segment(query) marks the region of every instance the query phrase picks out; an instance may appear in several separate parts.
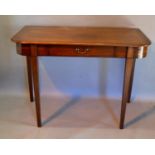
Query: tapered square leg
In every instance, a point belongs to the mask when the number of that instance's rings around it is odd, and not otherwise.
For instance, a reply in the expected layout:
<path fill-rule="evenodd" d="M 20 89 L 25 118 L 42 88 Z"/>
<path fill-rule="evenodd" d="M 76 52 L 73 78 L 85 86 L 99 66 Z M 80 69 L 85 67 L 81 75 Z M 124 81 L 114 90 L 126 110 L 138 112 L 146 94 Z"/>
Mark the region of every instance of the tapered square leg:
<path fill-rule="evenodd" d="M 42 123 L 41 122 L 41 114 L 40 99 L 39 84 L 39 77 L 38 62 L 38 58 L 36 56 L 32 56 L 31 58 L 32 70 L 34 85 L 34 89 L 35 101 L 36 109 L 37 123 L 38 127 L 41 127 Z"/>
<path fill-rule="evenodd" d="M 132 71 L 130 79 L 129 89 L 128 94 L 128 98 L 127 102 L 130 103 L 131 101 L 132 89 L 134 76 L 135 65 L 136 59 L 134 59 L 132 65 Z"/>
<path fill-rule="evenodd" d="M 129 92 L 131 85 L 131 81 L 133 74 L 132 76 L 133 67 L 135 63 L 135 59 L 131 58 L 126 58 L 125 64 L 124 79 L 123 89 L 122 102 L 121 108 L 120 123 L 120 129 L 123 129 L 124 128 L 124 124 L 126 109 L 126 105 L 128 101 L 129 97 Z"/>
<path fill-rule="evenodd" d="M 29 89 L 30 101 L 33 102 L 34 101 L 33 90 L 33 83 L 32 72 L 31 59 L 28 55 L 26 58 L 27 63 L 27 67 L 28 81 Z"/>

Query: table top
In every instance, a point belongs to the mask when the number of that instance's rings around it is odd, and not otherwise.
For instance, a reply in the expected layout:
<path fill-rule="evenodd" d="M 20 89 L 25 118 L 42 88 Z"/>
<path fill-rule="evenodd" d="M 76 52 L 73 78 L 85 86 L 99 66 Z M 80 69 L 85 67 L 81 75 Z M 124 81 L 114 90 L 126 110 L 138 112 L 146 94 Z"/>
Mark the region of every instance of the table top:
<path fill-rule="evenodd" d="M 76 45 L 107 46 L 123 46 L 134 47 L 147 46 L 151 44 L 151 41 L 146 37 L 142 31 L 136 28 L 129 28 L 99 27 L 72 27 L 42 26 L 26 26 L 20 30 L 14 37 L 13 35 L 12 41 L 13 41 L 19 44 L 40 44 L 61 45 Z"/>

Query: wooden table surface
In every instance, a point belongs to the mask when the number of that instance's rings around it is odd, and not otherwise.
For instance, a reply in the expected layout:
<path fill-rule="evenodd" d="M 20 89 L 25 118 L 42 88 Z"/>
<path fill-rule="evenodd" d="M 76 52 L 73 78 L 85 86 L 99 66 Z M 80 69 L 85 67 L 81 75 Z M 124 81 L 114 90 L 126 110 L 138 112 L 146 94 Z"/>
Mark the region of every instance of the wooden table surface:
<path fill-rule="evenodd" d="M 110 27 L 112 28 L 106 27 L 61 27 L 41 26 L 25 26 L 22 30 L 17 33 L 12 39 L 14 42 L 22 44 L 44 44 L 65 45 L 87 45 L 91 46 L 95 45 L 100 46 L 125 46 L 132 47 L 147 46 L 151 44 L 150 40 L 144 35 L 142 31 L 136 28 L 116 28 Z"/>

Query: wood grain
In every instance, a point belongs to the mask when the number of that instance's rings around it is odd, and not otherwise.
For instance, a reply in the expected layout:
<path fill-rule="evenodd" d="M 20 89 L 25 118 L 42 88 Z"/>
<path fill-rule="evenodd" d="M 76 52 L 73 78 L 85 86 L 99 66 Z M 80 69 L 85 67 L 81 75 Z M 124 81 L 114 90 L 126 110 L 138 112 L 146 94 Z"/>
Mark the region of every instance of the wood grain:
<path fill-rule="evenodd" d="M 39 56 L 62 56 L 73 57 L 71 56 L 80 57 L 105 57 L 122 58 L 126 58 L 127 56 L 127 51 L 128 47 L 110 46 L 89 46 L 71 45 L 43 45 L 38 44 L 37 47 L 36 55 Z M 17 44 L 17 53 L 24 56 L 33 56 L 31 49 L 31 44 Z M 142 48 L 142 50 L 138 47 L 134 47 L 132 52 L 130 55 L 131 58 L 141 58 L 146 57 L 148 49 L 148 47 L 146 46 Z M 80 52 L 75 51 L 78 47 L 80 50 Z M 88 52 L 87 50 L 88 48 Z M 140 56 L 139 54 L 140 52 Z"/>
<path fill-rule="evenodd" d="M 49 44 L 56 45 L 80 45 L 95 46 L 93 45 L 102 46 L 123 46 L 134 47 L 147 46 L 151 44 L 150 40 L 138 29 L 136 28 L 123 28 L 103 27 L 61 27 L 41 26 L 26 26 L 16 34 L 11 40 L 19 44 L 46 44 L 51 45 Z"/>

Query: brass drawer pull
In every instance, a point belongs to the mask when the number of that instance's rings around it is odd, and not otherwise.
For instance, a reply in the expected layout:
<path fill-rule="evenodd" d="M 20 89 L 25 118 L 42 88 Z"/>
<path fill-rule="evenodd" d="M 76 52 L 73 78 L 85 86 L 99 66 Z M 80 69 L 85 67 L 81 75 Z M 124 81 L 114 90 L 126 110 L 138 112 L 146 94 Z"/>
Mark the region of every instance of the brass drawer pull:
<path fill-rule="evenodd" d="M 89 50 L 90 52 L 90 49 L 88 48 L 84 49 L 80 48 L 76 48 L 75 51 L 79 54 L 87 54 Z"/>
<path fill-rule="evenodd" d="M 80 53 L 81 49 L 80 48 L 76 48 L 75 51 L 78 53 Z"/>
<path fill-rule="evenodd" d="M 85 50 L 86 52 L 90 51 L 90 48 L 86 48 Z"/>

